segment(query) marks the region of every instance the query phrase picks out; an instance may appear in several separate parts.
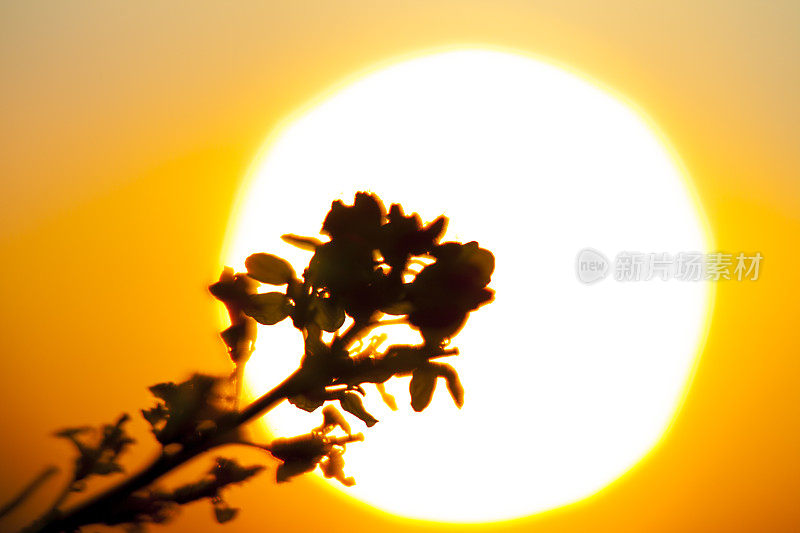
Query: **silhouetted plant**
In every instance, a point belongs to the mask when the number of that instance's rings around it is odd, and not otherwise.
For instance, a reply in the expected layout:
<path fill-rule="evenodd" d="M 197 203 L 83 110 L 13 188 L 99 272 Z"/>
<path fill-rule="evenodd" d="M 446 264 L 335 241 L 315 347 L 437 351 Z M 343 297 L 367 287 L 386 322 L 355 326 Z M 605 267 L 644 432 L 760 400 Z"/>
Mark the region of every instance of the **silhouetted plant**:
<path fill-rule="evenodd" d="M 355 434 L 335 403 L 370 427 L 379 421 L 363 407 L 364 384 L 375 384 L 380 395 L 391 409 L 397 409 L 396 400 L 384 390 L 383 383 L 395 376 L 410 376 L 411 407 L 418 412 L 429 406 L 438 378 L 442 377 L 457 407 L 464 403 L 464 391 L 454 367 L 436 360 L 459 352 L 447 347 L 450 339 L 463 327 L 470 313 L 493 299 L 493 291 L 487 288 L 494 268 L 494 256 L 476 243 L 439 242 L 448 221 L 443 215 L 424 227 L 416 213 L 406 217 L 401 206 L 393 203 L 388 213 L 378 197 L 360 191 L 351 207 L 335 200 L 320 229 L 330 240 L 284 234 L 283 240 L 314 254 L 300 277 L 286 260 L 263 252 L 248 256 L 243 274 L 226 267 L 209 292 L 226 306 L 231 324 L 221 335 L 235 369 L 230 376 L 194 375 L 180 383 L 160 383 L 149 388 L 157 403 L 142 412 L 162 450 L 150 465 L 110 489 L 66 511 L 61 508 L 66 496 L 84 489 L 93 476 L 106 476 L 124 472 L 117 458 L 134 442 L 125 431 L 128 414 L 101 428 L 78 427 L 65 429 L 55 434 L 72 442 L 77 452 L 72 478 L 53 508 L 26 530 L 31 531 L 75 531 L 88 524 L 125 525 L 135 529 L 169 520 L 180 505 L 204 499 L 211 501 L 217 522 L 233 520 L 238 511 L 223 500 L 224 488 L 244 482 L 264 469 L 263 465 L 243 466 L 233 459 L 218 457 L 204 478 L 168 491 L 155 482 L 181 464 L 220 445 L 235 443 L 262 448 L 280 462 L 274 478 L 280 483 L 319 467 L 325 476 L 349 486 L 356 482 L 345 474 L 343 457 L 347 444 L 363 440 L 363 434 Z M 257 324 L 272 325 L 287 319 L 302 333 L 305 348 L 298 368 L 279 385 L 244 408 L 238 406 L 244 367 L 255 349 Z M 284 399 L 302 410 L 312 412 L 322 407 L 322 424 L 305 434 L 261 444 L 250 442 L 241 430 L 244 423 L 262 415 Z M 419 331 L 424 342 L 418 345 L 393 345 L 378 351 L 386 335 L 372 335 L 373 329 L 389 324 L 405 324 Z M 262 284 L 282 288 L 271 292 L 258 292 Z M 326 343 L 322 332 L 332 333 Z"/>

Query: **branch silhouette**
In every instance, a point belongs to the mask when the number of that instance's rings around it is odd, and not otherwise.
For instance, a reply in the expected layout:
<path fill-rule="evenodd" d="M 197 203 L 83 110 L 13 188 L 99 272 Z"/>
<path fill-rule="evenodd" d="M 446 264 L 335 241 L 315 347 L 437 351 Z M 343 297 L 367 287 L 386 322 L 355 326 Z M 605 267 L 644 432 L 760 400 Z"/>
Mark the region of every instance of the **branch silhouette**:
<path fill-rule="evenodd" d="M 395 376 L 410 376 L 411 407 L 418 412 L 428 407 L 439 378 L 443 379 L 457 407 L 463 406 L 464 389 L 454 368 L 438 360 L 458 354 L 448 343 L 464 326 L 470 313 L 493 299 L 494 293 L 488 287 L 494 268 L 494 256 L 475 242 L 439 242 L 449 220 L 443 216 L 424 226 L 416 213 L 406 216 L 400 204 L 392 204 L 388 213 L 378 196 L 359 191 L 352 206 L 334 200 L 320 230 L 329 240 L 286 234 L 282 239 L 313 254 L 307 267 L 299 276 L 285 259 L 266 253 L 255 253 L 245 260 L 246 273 L 225 267 L 218 281 L 209 287 L 210 293 L 227 307 L 231 326 L 221 333 L 234 369 L 229 376 L 194 375 L 182 382 L 166 382 L 149 387 L 157 403 L 141 411 L 161 449 L 149 465 L 107 490 L 65 510 L 62 497 L 24 532 L 73 532 L 89 524 L 126 525 L 135 529 L 170 520 L 181 505 L 204 499 L 211 502 L 216 520 L 221 523 L 234 519 L 239 510 L 230 506 L 223 497 L 225 487 L 245 482 L 265 468 L 261 465 L 243 466 L 233 459 L 218 457 L 203 478 L 168 491 L 156 483 L 177 467 L 223 444 L 240 444 L 260 448 L 280 462 L 274 477 L 280 483 L 319 467 L 324 475 L 350 487 L 356 480 L 344 473 L 346 445 L 364 440 L 364 435 L 355 433 L 335 404 L 370 427 L 379 421 L 363 407 L 364 384 L 373 384 L 390 409 L 397 409 L 396 401 L 382 385 Z M 243 408 L 238 404 L 245 365 L 255 351 L 257 324 L 272 325 L 287 319 L 302 333 L 304 348 L 299 367 L 273 389 Z M 118 459 L 134 442 L 124 428 L 130 417 L 124 413 L 116 422 L 96 428 L 78 427 L 61 430 L 55 435 L 71 442 L 77 454 L 64 496 L 83 491 L 93 478 L 124 473 Z M 267 444 L 251 443 L 241 428 L 285 400 L 301 410 L 313 412 L 321 408 L 322 423 L 303 435 L 275 439 Z M 422 344 L 381 347 L 387 335 L 371 335 L 375 328 L 390 324 L 405 324 L 421 333 Z M 264 286 L 282 287 L 268 292 L 259 290 Z M 40 484 L 35 482 L 19 501 Z M 331 333 L 326 343 L 322 333 Z M 7 512 L 17 501 L 4 507 Z"/>

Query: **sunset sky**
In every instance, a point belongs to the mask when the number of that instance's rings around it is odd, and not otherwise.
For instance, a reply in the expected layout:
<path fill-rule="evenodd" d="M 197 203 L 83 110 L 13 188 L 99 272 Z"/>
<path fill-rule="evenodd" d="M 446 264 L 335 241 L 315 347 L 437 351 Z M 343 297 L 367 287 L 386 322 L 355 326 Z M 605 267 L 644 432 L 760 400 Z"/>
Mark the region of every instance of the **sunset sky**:
<path fill-rule="evenodd" d="M 2 346 L 0 401 L 0 503 L 9 499 L 44 466 L 54 464 L 68 472 L 73 450 L 50 434 L 60 427 L 110 422 L 118 415 L 152 405 L 147 386 L 198 371 L 225 373 L 229 366 L 219 337 L 220 310 L 205 288 L 218 277 L 235 201 L 247 171 L 267 137 L 291 117 L 359 73 L 399 57 L 461 46 L 517 51 L 560 64 L 613 90 L 646 114 L 670 142 L 692 180 L 717 251 L 762 253 L 764 260 L 759 281 L 717 283 L 707 339 L 682 409 L 658 447 L 631 471 L 589 499 L 545 513 L 506 522 L 465 526 L 412 521 L 375 510 L 309 476 L 277 487 L 272 476 L 275 463 L 255 451 L 223 450 L 247 463 L 267 463 L 271 471 L 230 492 L 229 503 L 243 509 L 230 531 L 406 531 L 411 525 L 422 531 L 609 531 L 796 531 L 800 524 L 800 249 L 800 130 L 800 8 L 794 1 L 672 2 L 395 1 L 338 1 L 324 2 L 70 2 L 6 1 L 0 4 L 0 168 L 2 172 L 0 227 Z M 216 531 L 207 503 L 186 507 L 163 531 Z M 1 526 L 17 529 L 54 499 L 62 474 Z M 135 470 L 155 449 L 145 423 L 136 417 L 131 427 L 139 442 L 125 463 Z M 194 472 L 206 470 L 209 457 L 187 467 Z"/>

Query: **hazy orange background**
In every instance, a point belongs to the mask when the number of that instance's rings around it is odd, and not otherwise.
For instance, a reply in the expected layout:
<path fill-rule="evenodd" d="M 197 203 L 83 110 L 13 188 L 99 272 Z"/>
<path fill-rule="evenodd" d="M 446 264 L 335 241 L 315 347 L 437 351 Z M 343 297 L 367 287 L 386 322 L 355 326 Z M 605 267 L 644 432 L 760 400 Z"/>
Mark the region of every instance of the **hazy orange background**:
<path fill-rule="evenodd" d="M 0 390 L 0 501 L 6 500 L 45 464 L 69 465 L 71 450 L 48 433 L 64 425 L 97 424 L 150 404 L 146 386 L 165 379 L 181 379 L 192 370 L 226 370 L 225 352 L 217 337 L 218 309 L 204 289 L 218 274 L 220 252 L 233 202 L 245 170 L 266 136 L 282 119 L 351 74 L 397 55 L 452 44 L 504 46 L 547 57 L 594 77 L 638 104 L 670 139 L 695 181 L 719 250 L 761 252 L 765 257 L 759 282 L 718 283 L 710 335 L 682 413 L 658 449 L 633 471 L 597 495 L 577 504 L 522 520 L 471 527 L 415 523 L 376 512 L 306 477 L 277 488 L 270 473 L 229 494 L 230 503 L 245 509 L 228 530 L 337 531 L 469 530 L 482 531 L 797 531 L 800 527 L 800 258 L 800 126 L 800 6 L 795 2 L 703 2 L 361 1 L 274 2 L 3 2 L 0 6 L 0 176 L 0 237 L 2 316 Z M 169 529 L 175 531 L 215 530 L 207 503 L 186 508 Z M 56 492 L 53 483 L 7 524 L 21 524 Z M 144 423 L 134 423 L 141 449 L 129 457 L 134 465 L 145 460 L 150 442 Z M 256 453 L 233 451 L 245 462 L 265 459 Z"/>

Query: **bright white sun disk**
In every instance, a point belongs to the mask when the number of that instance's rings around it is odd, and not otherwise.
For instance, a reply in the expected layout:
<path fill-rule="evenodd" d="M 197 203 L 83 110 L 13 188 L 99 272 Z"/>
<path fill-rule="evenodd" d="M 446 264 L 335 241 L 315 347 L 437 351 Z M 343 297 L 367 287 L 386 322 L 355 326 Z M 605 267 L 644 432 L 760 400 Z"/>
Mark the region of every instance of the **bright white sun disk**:
<path fill-rule="evenodd" d="M 477 522 L 513 518 L 560 506 L 591 495 L 630 469 L 658 442 L 676 412 L 702 342 L 708 301 L 707 284 L 675 281 L 619 282 L 609 279 L 588 287 L 577 281 L 574 264 L 577 252 L 591 246 L 611 256 L 621 251 L 656 252 L 704 251 L 703 225 L 680 167 L 650 126 L 632 108 L 594 84 L 554 66 L 521 55 L 481 50 L 462 50 L 418 57 L 365 75 L 291 121 L 266 146 L 243 190 L 224 261 L 242 270 L 245 256 L 262 251 L 284 256 L 301 272 L 312 255 L 281 242 L 281 233 L 317 236 L 324 216 L 335 198 L 351 203 L 356 190 L 374 191 L 388 203 L 399 203 L 428 221 L 443 213 L 451 218 L 446 240 L 477 241 L 496 255 L 495 302 L 475 312 L 453 343 L 462 353 L 450 361 L 458 370 L 466 390 L 466 404 L 459 412 L 440 383 L 430 409 L 415 415 L 408 404 L 408 378 L 387 383 L 402 408 L 390 412 L 370 387 L 365 405 L 381 422 L 368 430 L 355 418 L 352 426 L 366 434 L 366 442 L 348 445 L 345 470 L 358 484 L 342 490 L 374 506 L 403 516 L 455 522 Z M 247 378 L 254 394 L 264 392 L 297 367 L 302 349 L 301 335 L 288 322 L 261 328 Z M 284 403 L 266 417 L 272 431 L 284 437 L 306 432 L 320 422 L 320 413 L 306 414 Z M 388 344 L 418 339 L 406 328 L 392 327 Z"/>

